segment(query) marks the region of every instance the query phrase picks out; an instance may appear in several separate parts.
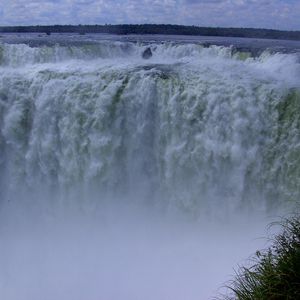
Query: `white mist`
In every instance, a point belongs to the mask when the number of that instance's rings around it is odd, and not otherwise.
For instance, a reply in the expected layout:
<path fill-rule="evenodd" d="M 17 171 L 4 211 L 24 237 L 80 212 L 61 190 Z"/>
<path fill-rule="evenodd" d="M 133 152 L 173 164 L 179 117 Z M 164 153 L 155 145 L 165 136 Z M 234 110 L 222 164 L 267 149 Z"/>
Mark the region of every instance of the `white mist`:
<path fill-rule="evenodd" d="M 146 300 L 182 300 L 211 299 L 223 291 L 222 286 L 231 279 L 237 264 L 247 262 L 247 258 L 259 248 L 265 247 L 265 240 L 259 238 L 265 236 L 265 224 L 258 220 L 237 221 L 229 220 L 214 225 L 210 222 L 189 222 L 181 218 L 150 214 L 142 210 L 135 209 L 131 212 L 123 208 L 110 210 L 106 210 L 101 213 L 102 217 L 66 215 L 42 220 L 33 213 L 26 212 L 23 216 L 11 215 L 9 219 L 2 216 L 0 239 L 0 298 L 7 300 Z"/>

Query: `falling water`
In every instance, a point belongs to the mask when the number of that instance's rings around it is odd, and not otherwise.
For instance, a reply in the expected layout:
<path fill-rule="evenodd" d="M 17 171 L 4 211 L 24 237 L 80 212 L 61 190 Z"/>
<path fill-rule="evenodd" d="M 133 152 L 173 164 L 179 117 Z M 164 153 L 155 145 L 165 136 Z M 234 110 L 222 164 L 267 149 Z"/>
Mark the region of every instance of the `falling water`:
<path fill-rule="evenodd" d="M 219 270 L 228 275 L 237 262 L 234 257 L 241 259 L 254 251 L 256 243 L 250 246 L 249 237 L 261 232 L 252 224 L 253 234 L 248 236 L 247 225 L 241 225 L 240 230 L 218 230 L 206 228 L 215 222 L 229 223 L 235 218 L 253 217 L 292 207 L 294 202 L 300 195 L 300 70 L 299 57 L 295 54 L 272 53 L 268 50 L 256 57 L 245 51 L 237 51 L 232 47 L 213 46 L 205 47 L 196 43 L 141 43 L 113 41 L 100 41 L 92 43 L 61 45 L 57 44 L 32 47 L 26 44 L 0 44 L 0 202 L 2 248 L 1 253 L 0 292 L 6 300 L 41 299 L 188 299 L 206 299 L 221 281 L 206 289 L 205 277 L 215 280 L 226 280 L 223 275 L 219 277 L 212 270 Z M 152 55 L 147 61 L 141 55 L 150 47 Z M 222 266 L 228 258 L 228 265 Z"/>

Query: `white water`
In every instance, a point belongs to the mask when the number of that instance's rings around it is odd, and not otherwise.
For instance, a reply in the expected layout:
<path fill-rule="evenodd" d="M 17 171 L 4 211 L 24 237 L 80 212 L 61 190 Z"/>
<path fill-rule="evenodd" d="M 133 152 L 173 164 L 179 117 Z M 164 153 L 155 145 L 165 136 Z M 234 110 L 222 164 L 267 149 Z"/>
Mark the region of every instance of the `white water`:
<path fill-rule="evenodd" d="M 244 55 L 232 53 L 231 48 L 213 46 L 208 48 L 193 44 L 179 45 L 170 43 L 150 44 L 154 56 L 146 61 L 140 56 L 148 46 L 121 42 L 103 42 L 91 45 L 30 48 L 25 45 L 1 45 L 0 100 L 0 170 L 1 202 L 0 297 L 7 300 L 40 299 L 207 299 L 215 295 L 217 290 L 229 277 L 237 263 L 246 258 L 265 243 L 254 239 L 265 235 L 264 228 L 269 219 L 262 217 L 277 207 L 289 207 L 288 201 L 299 195 L 300 168 L 297 102 L 299 98 L 300 68 L 298 58 L 291 54 L 264 54 L 257 58 L 239 59 Z M 291 109 L 278 106 L 294 99 Z"/>

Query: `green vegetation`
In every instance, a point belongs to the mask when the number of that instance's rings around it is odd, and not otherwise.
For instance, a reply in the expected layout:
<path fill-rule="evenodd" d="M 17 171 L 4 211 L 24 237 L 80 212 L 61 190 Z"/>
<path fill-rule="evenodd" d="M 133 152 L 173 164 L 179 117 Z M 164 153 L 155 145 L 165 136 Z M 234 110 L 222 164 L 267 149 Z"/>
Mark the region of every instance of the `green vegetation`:
<path fill-rule="evenodd" d="M 0 27 L 0 32 L 13 32 L 24 33 L 32 32 L 45 33 L 49 35 L 52 33 L 77 33 L 83 35 L 87 33 L 98 33 L 119 34 L 123 35 L 132 34 L 156 34 L 179 35 L 190 35 L 213 36 L 240 37 L 257 38 L 300 40 L 300 31 L 286 31 L 266 29 L 242 28 L 217 28 L 207 27 L 189 26 L 165 24 L 122 24 L 120 25 L 62 25 L 40 26 L 16 26 Z"/>
<path fill-rule="evenodd" d="M 262 252 L 257 251 L 253 266 L 249 268 L 242 267 L 229 287 L 232 292 L 232 296 L 225 296 L 225 299 L 236 300 L 295 300 L 300 299 L 300 215 L 281 221 L 282 231 L 274 238 L 272 247 Z"/>

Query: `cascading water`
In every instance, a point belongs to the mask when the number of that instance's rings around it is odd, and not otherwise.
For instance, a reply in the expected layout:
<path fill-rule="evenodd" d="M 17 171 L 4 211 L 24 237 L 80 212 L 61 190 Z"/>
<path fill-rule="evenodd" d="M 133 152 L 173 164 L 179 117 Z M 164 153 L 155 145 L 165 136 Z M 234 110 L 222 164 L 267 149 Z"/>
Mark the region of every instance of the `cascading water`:
<path fill-rule="evenodd" d="M 205 48 L 199 45 L 186 45 L 164 44 L 151 45 L 153 56 L 148 62 L 140 58 L 145 46 L 118 42 L 104 42 L 99 44 L 63 47 L 57 46 L 51 47 L 31 48 L 26 45 L 2 45 L 0 90 L 1 94 L 1 170 L 2 192 L 9 198 L 20 189 L 35 190 L 37 186 L 61 192 L 76 186 L 85 191 L 96 188 L 99 195 L 121 196 L 134 194 L 142 198 L 147 197 L 199 213 L 209 207 L 213 212 L 216 204 L 230 210 L 245 206 L 264 206 L 266 195 L 272 190 L 272 201 L 277 201 L 276 192 L 297 195 L 300 176 L 292 176 L 300 170 L 299 163 L 295 162 L 300 141 L 297 132 L 299 92 L 293 88 L 299 79 L 299 64 L 295 56 L 279 54 L 272 55 L 265 53 L 261 57 L 239 60 L 239 54 L 232 54 L 232 48 L 215 47 Z M 282 182 L 276 182 L 280 177 Z"/>
<path fill-rule="evenodd" d="M 17 206 L 25 210 L 32 205 L 45 206 L 48 216 L 61 209 L 69 211 L 72 206 L 93 210 L 103 210 L 103 203 L 121 202 L 124 207 L 137 203 L 146 209 L 154 207 L 164 211 L 176 211 L 200 219 L 204 217 L 227 219 L 240 212 L 260 212 L 288 206 L 300 196 L 300 63 L 296 54 L 264 53 L 257 57 L 251 57 L 250 53 L 234 51 L 232 47 L 211 46 L 207 48 L 197 44 L 157 43 L 148 44 L 110 41 L 95 43 L 31 47 L 25 44 L 0 44 L 0 183 L 1 211 L 4 221 Z M 28 292 L 28 297 L 12 292 L 8 277 L 15 273 L 7 266 L 9 275 L 2 275 L 9 288 L 2 286 L 6 299 L 41 299 L 42 289 L 27 291 L 23 281 L 19 289 Z M 167 299 L 164 293 L 143 298 L 127 291 L 123 296 L 106 292 L 99 299 L 155 299 Z M 48 293 L 42 298 L 71 299 L 56 286 L 57 294 Z M 150 47 L 153 56 L 145 61 L 141 54 Z M 83 294 L 77 299 L 96 299 L 94 295 Z M 9 256 L 8 246 L 4 253 Z M 191 294 L 189 299 L 197 299 Z"/>

